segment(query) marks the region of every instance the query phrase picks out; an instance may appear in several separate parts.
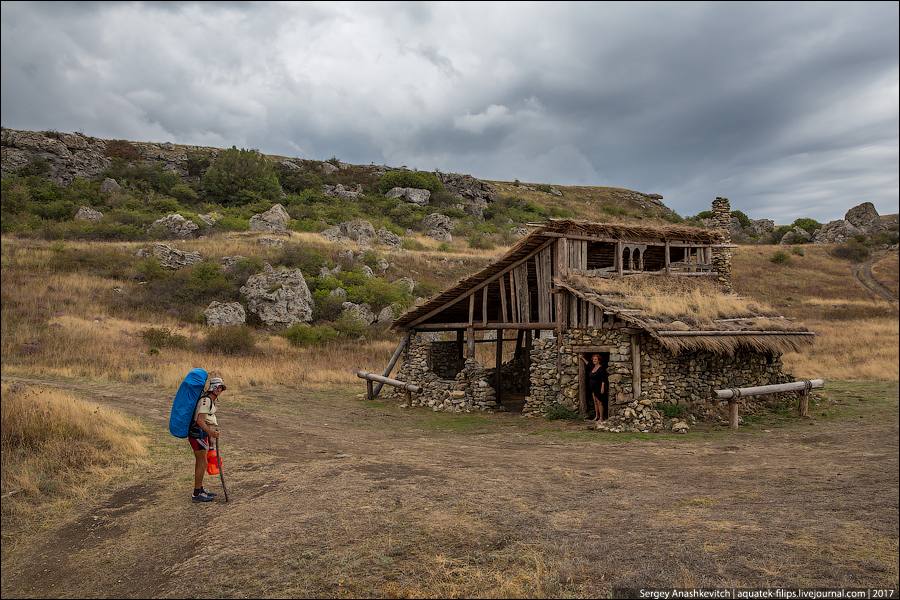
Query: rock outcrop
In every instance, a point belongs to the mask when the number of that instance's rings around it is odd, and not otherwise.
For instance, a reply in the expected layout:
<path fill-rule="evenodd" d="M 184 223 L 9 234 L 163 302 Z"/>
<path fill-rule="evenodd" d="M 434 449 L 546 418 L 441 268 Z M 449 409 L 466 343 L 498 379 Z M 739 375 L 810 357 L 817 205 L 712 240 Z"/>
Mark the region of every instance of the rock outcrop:
<path fill-rule="evenodd" d="M 415 188 L 394 187 L 385 194 L 385 198 L 398 198 L 410 203 L 420 206 L 426 206 L 430 200 L 431 192 L 427 190 Z"/>
<path fill-rule="evenodd" d="M 102 219 L 103 215 L 102 213 L 83 205 L 74 216 L 74 220 L 84 220 L 89 221 L 94 224 L 98 223 Z"/>
<path fill-rule="evenodd" d="M 174 270 L 190 266 L 202 261 L 201 256 L 199 252 L 185 252 L 172 247 L 163 243 L 155 243 L 153 247 L 153 254 L 157 259 L 161 266 Z"/>
<path fill-rule="evenodd" d="M 168 239 L 182 239 L 195 236 L 193 235 L 199 230 L 199 226 L 195 223 L 186 219 L 181 215 L 176 213 L 168 215 L 154 222 L 149 229 L 150 234 L 159 238 Z"/>
<path fill-rule="evenodd" d="M 245 325 L 246 320 L 246 313 L 242 305 L 237 302 L 222 303 L 214 300 L 203 313 L 206 318 L 206 322 L 209 326 L 216 327 Z"/>
<path fill-rule="evenodd" d="M 432 213 L 424 218 L 422 224 L 425 231 L 425 235 L 441 242 L 452 242 L 452 237 L 451 232 L 454 227 L 450 218 L 439 213 Z"/>
<path fill-rule="evenodd" d="M 267 262 L 264 273 L 251 276 L 240 291 L 248 300 L 248 310 L 257 316 L 265 325 L 278 329 L 283 329 L 299 322 L 308 322 L 312 319 L 313 299 L 300 269 L 291 270 L 285 269 L 274 270 Z"/>
<path fill-rule="evenodd" d="M 441 182 L 445 190 L 462 199 L 481 205 L 486 205 L 495 202 L 499 197 L 497 190 L 489 183 L 479 180 L 469 175 L 464 175 L 452 173 L 445 173 L 437 172 L 436 175 Z"/>
<path fill-rule="evenodd" d="M 290 218 L 288 213 L 281 204 L 276 204 L 267 211 L 263 213 L 255 215 L 249 221 L 249 231 L 280 233 L 284 234 L 288 233 L 287 228 L 287 224 Z"/>

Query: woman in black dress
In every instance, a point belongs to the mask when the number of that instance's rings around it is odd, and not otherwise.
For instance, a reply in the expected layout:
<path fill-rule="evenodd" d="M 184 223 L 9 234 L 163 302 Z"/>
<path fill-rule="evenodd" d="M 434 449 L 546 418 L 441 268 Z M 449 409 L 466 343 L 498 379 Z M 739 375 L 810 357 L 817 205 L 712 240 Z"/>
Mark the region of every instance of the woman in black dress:
<path fill-rule="evenodd" d="M 595 409 L 595 416 L 593 421 L 604 421 L 607 417 L 606 411 L 608 388 L 607 372 L 602 363 L 602 359 L 600 354 L 593 354 L 589 364 L 583 355 L 581 359 L 588 366 L 587 379 L 587 387 L 593 401 Z"/>

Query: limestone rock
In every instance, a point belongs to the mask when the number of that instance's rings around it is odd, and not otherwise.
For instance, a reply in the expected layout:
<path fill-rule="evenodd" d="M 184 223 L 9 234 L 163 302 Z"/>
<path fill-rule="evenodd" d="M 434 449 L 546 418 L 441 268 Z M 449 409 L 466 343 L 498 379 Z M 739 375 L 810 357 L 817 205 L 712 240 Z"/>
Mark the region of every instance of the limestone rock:
<path fill-rule="evenodd" d="M 191 221 L 186 219 L 181 215 L 176 213 L 168 215 L 155 221 L 149 228 L 151 234 L 167 239 L 181 239 L 194 236 L 195 233 L 200 227 Z"/>
<path fill-rule="evenodd" d="M 398 198 L 410 203 L 420 206 L 426 206 L 430 200 L 431 192 L 427 190 L 415 188 L 394 187 L 385 194 L 385 198 Z"/>
<path fill-rule="evenodd" d="M 486 205 L 495 202 L 499 197 L 497 190 L 489 183 L 476 179 L 470 175 L 464 175 L 452 173 L 445 173 L 437 172 L 436 175 L 441 182 L 445 190 L 462 198 L 481 205 Z"/>
<path fill-rule="evenodd" d="M 213 300 L 204 312 L 207 324 L 213 327 L 232 326 L 244 325 L 246 321 L 246 314 L 242 305 L 237 302 L 221 303 Z"/>
<path fill-rule="evenodd" d="M 425 235 L 442 242 L 452 242 L 452 237 L 451 232 L 453 228 L 452 222 L 450 218 L 439 213 L 431 213 L 423 219 L 423 227 L 426 231 Z"/>
<path fill-rule="evenodd" d="M 363 190 L 362 185 L 357 184 L 354 189 L 347 189 L 341 183 L 333 186 L 329 185 L 322 185 L 322 191 L 323 195 L 330 197 L 349 200 L 358 200 L 363 194 Z"/>
<path fill-rule="evenodd" d="M 91 208 L 86 206 L 82 206 L 75 215 L 73 219 L 80 220 L 85 220 L 89 221 L 94 224 L 98 223 L 102 219 L 103 215 L 102 213 Z"/>
<path fill-rule="evenodd" d="M 282 247 L 284 243 L 284 240 L 277 238 L 266 237 L 262 237 L 258 239 L 258 245 L 265 247 Z"/>
<path fill-rule="evenodd" d="M 343 313 L 348 315 L 355 319 L 360 323 L 366 326 L 373 324 L 376 320 L 376 316 L 371 309 L 370 304 L 357 304 L 350 302 L 344 302 L 342 305 Z"/>
<path fill-rule="evenodd" d="M 374 240 L 378 239 L 374 227 L 371 222 L 361 219 L 344 222 L 327 230 L 322 232 L 321 235 L 330 241 L 338 243 L 344 243 L 355 242 L 360 245 L 371 245 Z"/>
<path fill-rule="evenodd" d="M 386 246 L 388 246 L 394 249 L 399 249 L 402 244 L 401 237 L 389 231 L 383 226 L 377 231 L 377 238 L 380 243 Z"/>
<path fill-rule="evenodd" d="M 252 216 L 249 223 L 249 230 L 253 231 L 283 233 L 287 231 L 287 224 L 290 218 L 287 212 L 281 204 L 276 204 L 266 212 Z"/>
<path fill-rule="evenodd" d="M 248 310 L 259 317 L 267 326 L 283 329 L 299 322 L 308 322 L 312 319 L 313 299 L 300 269 L 291 270 L 287 269 L 275 270 L 266 262 L 264 273 L 251 276 L 240 291 L 248 300 Z"/>
<path fill-rule="evenodd" d="M 851 239 L 856 235 L 864 232 L 846 220 L 835 220 L 824 225 L 822 229 L 816 230 L 814 237 L 814 243 L 821 244 L 836 244 L 843 243 Z"/>
<path fill-rule="evenodd" d="M 879 215 L 872 202 L 866 202 L 848 210 L 845 216 L 845 220 L 854 226 L 869 235 L 873 235 L 883 230 L 884 228 Z"/>
<path fill-rule="evenodd" d="M 202 261 L 202 259 L 199 252 L 186 252 L 173 248 L 166 244 L 162 243 L 155 243 L 153 247 L 153 253 L 161 265 L 166 268 L 175 270 L 193 265 Z"/>
<path fill-rule="evenodd" d="M 812 239 L 809 233 L 796 225 L 793 229 L 785 234 L 779 243 L 782 246 L 796 244 L 809 243 Z"/>
<path fill-rule="evenodd" d="M 107 193 L 111 193 L 120 191 L 121 189 L 120 185 L 116 181 L 115 179 L 109 178 L 107 177 L 102 183 L 100 187 L 103 192 Z"/>

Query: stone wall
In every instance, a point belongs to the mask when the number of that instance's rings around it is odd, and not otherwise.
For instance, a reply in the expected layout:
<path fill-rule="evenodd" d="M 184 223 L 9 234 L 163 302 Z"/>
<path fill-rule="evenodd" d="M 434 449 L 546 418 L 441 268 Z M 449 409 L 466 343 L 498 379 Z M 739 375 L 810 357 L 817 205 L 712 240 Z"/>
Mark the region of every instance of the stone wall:
<path fill-rule="evenodd" d="M 633 366 L 630 335 L 621 330 L 574 329 L 564 333 L 558 356 L 556 338 L 536 340 L 533 348 L 530 378 L 531 388 L 523 410 L 536 415 L 557 404 L 576 411 L 579 405 L 579 370 L 584 367 L 575 348 L 587 346 L 609 348 L 609 420 L 602 428 L 614 431 L 636 431 L 687 430 L 692 420 L 727 418 L 727 403 L 719 404 L 714 397 L 714 390 L 785 383 L 793 380 L 789 374 L 783 373 L 780 357 L 741 348 L 732 356 L 702 351 L 688 352 L 676 355 L 645 335 L 641 338 L 641 394 L 635 399 L 633 387 Z M 742 398 L 742 414 L 751 413 L 769 404 L 796 397 L 796 393 Z M 669 418 L 657 407 L 660 402 L 682 412 L 682 418 Z"/>

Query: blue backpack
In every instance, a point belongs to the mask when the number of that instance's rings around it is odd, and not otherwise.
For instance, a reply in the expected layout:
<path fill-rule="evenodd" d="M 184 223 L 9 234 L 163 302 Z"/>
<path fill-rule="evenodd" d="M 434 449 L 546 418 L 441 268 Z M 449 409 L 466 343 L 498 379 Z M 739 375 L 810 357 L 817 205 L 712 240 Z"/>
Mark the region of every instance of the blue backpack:
<path fill-rule="evenodd" d="M 207 377 L 207 372 L 199 367 L 190 371 L 181 384 L 173 402 L 169 425 L 170 432 L 174 437 L 187 438 L 197 403 L 205 388 Z"/>

